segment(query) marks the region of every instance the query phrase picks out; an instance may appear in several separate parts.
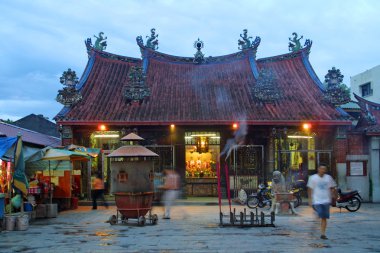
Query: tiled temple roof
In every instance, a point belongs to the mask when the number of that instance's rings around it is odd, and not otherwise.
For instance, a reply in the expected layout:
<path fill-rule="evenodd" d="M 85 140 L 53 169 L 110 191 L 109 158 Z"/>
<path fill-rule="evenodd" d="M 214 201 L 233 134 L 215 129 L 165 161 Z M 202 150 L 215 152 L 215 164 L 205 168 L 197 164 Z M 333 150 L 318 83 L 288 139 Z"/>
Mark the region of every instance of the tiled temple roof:
<path fill-rule="evenodd" d="M 235 121 L 245 119 L 248 124 L 277 125 L 284 124 L 292 125 L 307 121 L 314 122 L 325 125 L 351 124 L 345 118 L 344 112 L 340 111 L 333 106 L 323 101 L 322 85 L 313 70 L 308 60 L 309 48 L 305 48 L 297 52 L 263 59 L 255 59 L 256 50 L 249 49 L 231 55 L 216 57 L 205 57 L 205 64 L 193 64 L 193 57 L 180 57 L 163 54 L 141 46 L 143 60 L 138 60 L 134 58 L 109 56 L 94 49 L 90 50 L 90 59 L 80 83 L 80 89 L 83 99 L 71 108 L 64 108 L 56 117 L 57 123 L 72 125 L 83 125 L 103 123 L 126 125 L 161 125 L 172 124 L 185 125 L 230 124 Z M 128 72 L 131 66 L 143 66 L 146 73 L 146 83 L 151 93 L 148 100 L 140 104 L 128 104 L 123 94 L 123 90 L 128 83 Z M 256 85 L 259 72 L 266 69 L 272 71 L 281 98 L 273 103 L 264 103 L 256 100 L 252 93 L 252 88 Z"/>

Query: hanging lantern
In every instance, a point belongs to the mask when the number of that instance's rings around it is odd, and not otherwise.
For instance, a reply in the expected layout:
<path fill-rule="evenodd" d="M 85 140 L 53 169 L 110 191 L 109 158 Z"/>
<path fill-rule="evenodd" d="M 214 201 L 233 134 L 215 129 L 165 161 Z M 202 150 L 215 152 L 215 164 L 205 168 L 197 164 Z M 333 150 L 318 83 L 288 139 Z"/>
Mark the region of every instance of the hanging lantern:
<path fill-rule="evenodd" d="M 204 136 L 201 136 L 196 138 L 196 149 L 198 153 L 204 153 L 208 152 L 209 148 L 209 141 L 208 137 Z"/>

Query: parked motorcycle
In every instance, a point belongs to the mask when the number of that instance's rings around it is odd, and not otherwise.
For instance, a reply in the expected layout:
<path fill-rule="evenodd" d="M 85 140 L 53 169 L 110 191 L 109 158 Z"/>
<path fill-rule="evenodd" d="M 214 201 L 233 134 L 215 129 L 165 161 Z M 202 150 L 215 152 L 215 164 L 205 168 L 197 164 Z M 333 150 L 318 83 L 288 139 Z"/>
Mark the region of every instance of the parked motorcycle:
<path fill-rule="evenodd" d="M 360 206 L 361 206 L 362 198 L 357 190 L 346 192 L 342 192 L 341 189 L 338 188 L 337 190 L 338 196 L 336 200 L 336 207 L 341 208 L 345 208 L 349 211 L 351 212 L 355 212 L 359 210 Z"/>
<path fill-rule="evenodd" d="M 248 196 L 247 201 L 247 206 L 250 208 L 254 208 L 258 207 L 262 208 L 266 206 L 267 206 L 270 208 L 272 204 L 272 197 L 271 188 L 267 186 L 264 184 L 260 184 L 258 188 L 258 189 L 257 193 L 254 193 Z"/>
<path fill-rule="evenodd" d="M 295 199 L 294 204 L 294 206 L 295 208 L 301 205 L 302 205 L 302 196 L 301 198 L 302 192 L 306 190 L 306 182 L 303 180 L 298 180 L 292 184 L 292 189 L 291 187 L 290 193 L 292 193 Z"/>

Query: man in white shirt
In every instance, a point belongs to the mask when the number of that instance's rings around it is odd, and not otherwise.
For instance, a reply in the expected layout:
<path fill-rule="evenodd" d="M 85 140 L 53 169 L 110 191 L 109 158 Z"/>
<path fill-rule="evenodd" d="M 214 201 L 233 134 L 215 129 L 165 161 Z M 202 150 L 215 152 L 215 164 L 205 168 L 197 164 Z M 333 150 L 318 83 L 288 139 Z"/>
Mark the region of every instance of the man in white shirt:
<path fill-rule="evenodd" d="M 309 205 L 313 207 L 316 212 L 321 220 L 321 239 L 328 239 L 326 236 L 327 219 L 329 219 L 330 215 L 330 210 L 329 210 L 331 202 L 332 197 L 335 192 L 336 183 L 330 175 L 326 174 L 327 166 L 321 163 L 318 168 L 317 174 L 310 176 L 307 184 L 308 188 Z"/>

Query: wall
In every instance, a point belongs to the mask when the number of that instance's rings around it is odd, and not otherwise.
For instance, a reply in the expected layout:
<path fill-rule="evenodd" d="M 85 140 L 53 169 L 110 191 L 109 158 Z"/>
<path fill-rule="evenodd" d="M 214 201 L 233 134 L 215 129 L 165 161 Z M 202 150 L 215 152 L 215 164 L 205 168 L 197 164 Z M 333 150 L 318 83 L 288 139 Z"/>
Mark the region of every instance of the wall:
<path fill-rule="evenodd" d="M 372 183 L 372 201 L 378 203 L 380 202 L 380 174 L 379 169 L 380 171 L 380 165 L 379 161 L 380 157 L 380 138 L 378 137 L 371 137 L 370 142 L 370 150 L 369 148 L 370 154 L 370 175 Z"/>
<path fill-rule="evenodd" d="M 337 138 L 335 141 L 334 148 L 335 160 L 336 158 L 337 172 L 336 179 L 339 187 L 344 191 L 353 190 L 358 190 L 364 201 L 371 201 L 370 194 L 370 175 L 371 165 L 369 160 L 370 158 L 368 150 L 369 150 L 368 144 L 366 140 L 366 136 L 362 133 L 356 133 L 352 132 L 346 134 L 345 138 Z M 351 162 L 366 162 L 366 174 L 362 176 L 351 176 L 348 170 L 348 164 Z"/>
<path fill-rule="evenodd" d="M 369 189 L 370 191 L 369 182 L 369 175 L 368 162 L 369 156 L 367 155 L 347 155 L 347 162 L 355 162 L 362 161 L 367 163 L 367 170 L 366 175 L 362 176 L 353 176 L 347 175 L 346 179 L 347 185 L 347 189 L 352 190 L 358 190 L 360 193 L 360 195 L 363 199 L 366 202 L 370 201 L 370 194 Z"/>
<path fill-rule="evenodd" d="M 356 94 L 360 96 L 362 96 L 362 94 L 360 90 L 360 85 L 362 85 L 366 83 L 371 82 L 371 87 L 373 90 L 373 94 L 365 97 L 365 99 L 366 99 L 373 102 L 380 103 L 380 65 L 377 66 L 372 68 L 356 75 L 351 77 L 350 80 L 351 92 Z"/>

